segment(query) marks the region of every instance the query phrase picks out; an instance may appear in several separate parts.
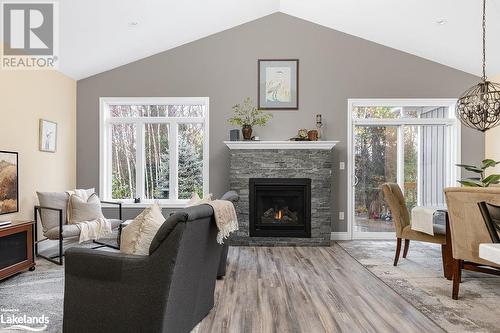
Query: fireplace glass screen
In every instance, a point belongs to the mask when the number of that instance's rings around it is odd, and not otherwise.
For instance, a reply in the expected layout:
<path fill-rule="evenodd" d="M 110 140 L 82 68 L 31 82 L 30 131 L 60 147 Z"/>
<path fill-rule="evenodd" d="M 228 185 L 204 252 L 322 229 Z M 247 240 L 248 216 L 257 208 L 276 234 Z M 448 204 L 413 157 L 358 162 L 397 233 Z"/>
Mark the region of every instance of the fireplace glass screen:
<path fill-rule="evenodd" d="M 274 179 L 250 179 L 250 236 L 269 237 L 310 237 L 310 179 L 295 179 L 291 178 L 281 179 L 272 178 Z"/>

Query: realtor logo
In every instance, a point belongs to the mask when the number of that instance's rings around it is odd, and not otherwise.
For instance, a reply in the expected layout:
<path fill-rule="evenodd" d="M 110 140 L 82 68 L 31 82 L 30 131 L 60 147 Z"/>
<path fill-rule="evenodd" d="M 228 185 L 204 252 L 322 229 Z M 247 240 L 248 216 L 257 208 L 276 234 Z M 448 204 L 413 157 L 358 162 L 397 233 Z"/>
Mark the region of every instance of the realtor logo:
<path fill-rule="evenodd" d="M 39 332 L 47 330 L 50 320 L 46 315 L 31 315 L 23 314 L 17 309 L 8 309 L 0 308 L 0 331 L 22 331 Z"/>
<path fill-rule="evenodd" d="M 57 3 L 53 2 L 35 2 L 31 3 L 17 2 L 6 2 L 2 3 L 3 53 L 1 64 L 3 69 L 39 69 L 48 68 L 52 69 L 57 67 L 58 36 Z"/>

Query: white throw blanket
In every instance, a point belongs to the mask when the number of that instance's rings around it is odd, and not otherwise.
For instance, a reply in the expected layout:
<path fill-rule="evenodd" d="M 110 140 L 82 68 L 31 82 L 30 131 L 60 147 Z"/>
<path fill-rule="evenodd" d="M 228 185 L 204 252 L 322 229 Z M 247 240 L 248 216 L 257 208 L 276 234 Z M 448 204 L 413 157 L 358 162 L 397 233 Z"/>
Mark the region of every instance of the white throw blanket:
<path fill-rule="evenodd" d="M 434 213 L 439 210 L 445 208 L 441 206 L 437 207 L 438 206 L 417 206 L 412 209 L 411 214 L 411 229 L 417 231 L 425 233 L 430 235 L 434 235 L 433 220 Z"/>
<path fill-rule="evenodd" d="M 228 237 L 231 233 L 238 230 L 238 222 L 236 212 L 233 203 L 229 201 L 225 200 L 216 200 L 205 203 L 213 207 L 214 215 L 217 226 L 219 230 L 217 237 L 217 241 L 219 244 L 223 244 L 224 239 Z"/>
<path fill-rule="evenodd" d="M 79 244 L 90 240 L 97 240 L 106 236 L 112 233 L 112 228 L 111 224 L 107 219 L 102 216 L 94 220 L 75 223 L 75 225 L 80 229 Z M 78 189 L 72 191 L 66 191 L 70 196 L 75 195 L 79 197 L 84 201 L 87 202 L 89 198 L 87 191 Z M 68 207 L 68 215 L 71 214 L 71 209 L 69 204 Z"/>
<path fill-rule="evenodd" d="M 77 226 L 80 230 L 79 243 L 85 242 L 91 240 L 97 240 L 106 236 L 112 233 L 111 223 L 105 218 L 102 217 L 95 220 L 76 223 Z"/>

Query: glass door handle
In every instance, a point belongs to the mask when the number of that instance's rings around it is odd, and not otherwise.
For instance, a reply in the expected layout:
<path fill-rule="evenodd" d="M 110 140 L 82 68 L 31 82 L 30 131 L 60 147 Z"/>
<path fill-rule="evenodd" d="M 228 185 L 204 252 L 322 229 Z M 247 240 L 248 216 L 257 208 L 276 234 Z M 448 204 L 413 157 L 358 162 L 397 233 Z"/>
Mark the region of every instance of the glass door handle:
<path fill-rule="evenodd" d="M 353 183 L 353 187 L 358 185 L 359 181 L 358 177 L 355 175 L 353 175 L 353 181 L 354 179 Z"/>

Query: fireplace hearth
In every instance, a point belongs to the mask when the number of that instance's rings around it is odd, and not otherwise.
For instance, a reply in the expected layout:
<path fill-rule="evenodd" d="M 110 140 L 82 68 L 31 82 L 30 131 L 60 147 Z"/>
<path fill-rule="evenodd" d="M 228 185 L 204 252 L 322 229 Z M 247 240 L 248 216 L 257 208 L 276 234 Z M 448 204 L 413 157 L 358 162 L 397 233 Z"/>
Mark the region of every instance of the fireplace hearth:
<path fill-rule="evenodd" d="M 249 227 L 250 237 L 290 237 L 311 238 L 311 179 L 301 178 L 250 178 L 249 183 Z"/>

